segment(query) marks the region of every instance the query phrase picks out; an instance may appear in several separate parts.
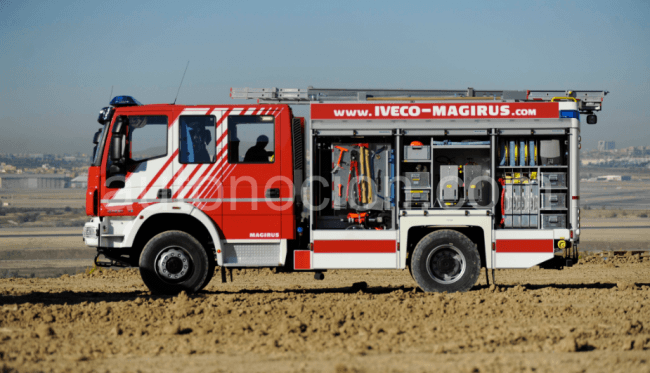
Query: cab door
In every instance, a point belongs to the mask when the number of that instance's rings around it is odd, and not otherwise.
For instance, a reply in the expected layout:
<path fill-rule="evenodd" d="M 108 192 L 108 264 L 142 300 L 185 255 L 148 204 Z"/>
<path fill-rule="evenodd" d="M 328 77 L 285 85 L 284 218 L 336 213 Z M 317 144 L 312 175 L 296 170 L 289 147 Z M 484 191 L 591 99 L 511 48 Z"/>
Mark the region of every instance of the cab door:
<path fill-rule="evenodd" d="M 171 162 L 175 155 L 173 148 L 173 134 L 170 125 L 173 121 L 170 110 L 158 110 L 154 112 L 128 108 L 118 113 L 112 127 L 111 138 L 118 137 L 123 156 L 122 160 L 117 162 L 113 161 L 110 156 L 112 149 L 116 145 L 113 140 L 107 148 L 104 159 L 101 176 L 101 198 L 100 213 L 105 216 L 118 215 L 135 215 L 149 205 L 170 197 L 165 191 L 167 184 L 172 176 Z M 122 128 L 119 132 L 115 132 L 118 121 L 122 121 Z"/>
<path fill-rule="evenodd" d="M 217 144 L 219 140 L 218 127 L 222 125 L 222 117 L 225 110 L 218 108 L 193 108 L 178 109 L 178 128 L 176 132 L 178 137 L 178 156 L 173 162 L 174 175 L 170 184 L 174 201 L 192 204 L 203 211 L 219 226 L 221 225 L 221 202 L 220 197 L 223 193 L 221 185 L 221 171 L 224 165 L 223 155 L 217 151 Z"/>
<path fill-rule="evenodd" d="M 258 240 L 287 238 L 282 236 L 282 203 L 291 203 L 287 190 L 288 186 L 284 185 L 281 175 L 283 155 L 281 149 L 283 127 L 279 118 L 283 108 L 257 108 L 234 110 L 225 118 L 225 140 L 224 145 L 225 163 L 222 175 L 223 191 L 223 232 L 226 239 L 249 239 Z"/>

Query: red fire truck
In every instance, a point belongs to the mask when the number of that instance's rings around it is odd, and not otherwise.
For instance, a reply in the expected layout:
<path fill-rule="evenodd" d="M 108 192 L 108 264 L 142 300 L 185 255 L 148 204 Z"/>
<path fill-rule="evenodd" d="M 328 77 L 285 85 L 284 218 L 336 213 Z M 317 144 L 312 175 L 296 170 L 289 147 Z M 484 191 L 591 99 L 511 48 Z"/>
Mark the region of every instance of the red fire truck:
<path fill-rule="evenodd" d="M 231 89 L 231 98 L 258 100 L 253 105 L 207 105 L 141 104 L 131 96 L 117 96 L 99 114 L 100 129 L 94 137 L 95 151 L 89 174 L 86 207 L 90 220 L 82 231 L 86 245 L 97 248 L 97 266 L 138 266 L 145 284 L 155 293 L 197 292 L 207 285 L 219 266 L 225 282 L 225 269 L 252 267 L 276 267 L 282 271 L 313 271 L 319 280 L 327 269 L 409 269 L 423 291 L 466 291 L 476 283 L 481 268 L 493 269 L 572 265 L 576 261 L 580 232 L 579 183 L 580 115 L 593 125 L 607 91 L 397 90 L 347 89 Z M 310 120 L 294 116 L 291 105 L 310 105 Z"/>

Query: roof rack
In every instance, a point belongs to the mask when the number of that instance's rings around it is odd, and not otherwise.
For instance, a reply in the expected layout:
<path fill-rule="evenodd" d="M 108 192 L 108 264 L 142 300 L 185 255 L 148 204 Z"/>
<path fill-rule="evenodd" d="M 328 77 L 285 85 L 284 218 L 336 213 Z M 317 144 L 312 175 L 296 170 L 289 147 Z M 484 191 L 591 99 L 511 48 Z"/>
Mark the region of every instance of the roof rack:
<path fill-rule="evenodd" d="M 553 101 L 572 100 L 578 102 L 581 113 L 601 110 L 603 98 L 610 92 L 606 91 L 545 90 L 530 90 L 526 91 L 504 90 L 476 90 L 472 88 L 461 90 L 418 90 L 396 89 L 348 89 L 326 88 L 314 88 L 310 86 L 306 89 L 292 88 L 231 88 L 230 97 L 234 99 L 257 99 L 258 103 L 306 104 L 314 103 L 339 102 L 406 101 L 412 102 L 449 100 L 504 101 Z"/>

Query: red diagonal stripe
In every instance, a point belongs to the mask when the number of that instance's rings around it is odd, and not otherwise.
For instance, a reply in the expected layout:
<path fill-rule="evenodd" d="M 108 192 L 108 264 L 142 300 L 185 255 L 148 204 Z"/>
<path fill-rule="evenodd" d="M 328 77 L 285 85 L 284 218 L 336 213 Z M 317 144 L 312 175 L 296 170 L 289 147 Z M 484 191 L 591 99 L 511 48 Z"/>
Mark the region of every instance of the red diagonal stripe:
<path fill-rule="evenodd" d="M 189 176 L 183 183 L 174 195 L 173 198 L 177 198 L 180 193 L 184 188 L 191 180 L 201 167 L 203 165 L 199 164 L 198 164 L 190 174 Z"/>
<path fill-rule="evenodd" d="M 225 113 L 223 115 L 218 121 L 216 125 L 216 127 L 220 127 L 219 126 L 223 121 L 230 113 L 232 110 L 232 108 L 228 109 L 227 109 Z"/>
<path fill-rule="evenodd" d="M 190 190 L 187 194 L 186 196 L 190 198 L 195 194 L 196 194 L 196 190 L 193 188 L 199 188 L 201 187 L 201 183 L 205 178 L 207 176 L 211 173 L 212 173 L 215 168 L 219 163 L 220 162 L 216 162 L 207 167 L 206 169 L 193 185 L 192 185 Z M 224 149 L 222 149 L 218 154 L 216 158 L 218 160 L 221 156 L 222 152 L 223 154 Z"/>
<path fill-rule="evenodd" d="M 224 158 L 224 162 L 222 162 L 218 168 L 217 172 L 211 177 L 217 178 L 217 181 L 213 185 L 208 188 L 208 183 L 206 182 L 202 191 L 198 192 L 200 193 L 194 197 L 198 199 L 204 198 L 208 198 L 223 182 L 223 177 L 225 173 L 232 165 L 228 165 L 225 161 L 226 161 Z M 219 179 L 218 176 L 222 176 Z"/>
<path fill-rule="evenodd" d="M 227 160 L 226 156 L 220 161 L 218 161 L 213 164 L 209 175 L 208 178 L 213 178 L 217 173 L 223 166 Z M 194 196 L 197 198 L 202 194 L 208 186 L 209 182 L 206 181 L 204 184 L 199 187 Z M 227 147 L 227 143 L 221 151 L 217 159 L 219 159 Z M 202 178 L 204 177 L 208 173 L 204 174 Z M 198 186 L 199 184 L 200 183 L 195 184 Z"/>
<path fill-rule="evenodd" d="M 205 194 L 208 195 L 211 193 L 216 189 L 218 190 L 224 183 L 228 176 L 233 172 L 236 167 L 236 165 L 232 164 L 234 165 L 228 165 L 224 167 L 223 168 L 223 172 L 221 175 L 221 180 L 210 190 Z M 200 204 L 198 207 L 202 207 Z M 203 203 L 206 204 L 206 202 Z"/>
<path fill-rule="evenodd" d="M 171 163 L 174 158 L 175 158 L 179 151 L 176 149 L 171 156 L 172 157 L 169 157 L 165 163 L 150 182 L 144 190 L 138 197 L 137 199 L 141 199 L 148 191 Z"/>
<path fill-rule="evenodd" d="M 183 164 L 180 168 L 174 175 L 171 179 L 166 186 L 167 189 L 169 189 L 177 178 L 180 175 L 187 165 L 188 164 Z"/>

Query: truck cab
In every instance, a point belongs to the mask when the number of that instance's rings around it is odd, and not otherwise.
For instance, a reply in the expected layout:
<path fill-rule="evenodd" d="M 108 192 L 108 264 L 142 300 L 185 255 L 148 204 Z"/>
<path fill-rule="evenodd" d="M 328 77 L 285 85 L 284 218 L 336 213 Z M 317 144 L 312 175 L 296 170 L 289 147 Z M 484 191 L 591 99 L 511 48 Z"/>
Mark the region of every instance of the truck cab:
<path fill-rule="evenodd" d="M 285 264 L 288 240 L 294 240 L 296 235 L 294 184 L 295 166 L 294 153 L 293 136 L 302 136 L 302 120 L 294 118 L 288 105 L 213 106 L 142 105 L 129 96 L 112 99 L 111 106 L 102 110 L 99 121 L 104 127 L 96 139 L 95 157 L 89 171 L 89 183 L 86 200 L 87 213 L 93 217 L 83 230 L 86 244 L 98 247 L 99 254 L 109 260 L 108 265 L 141 266 L 139 261 L 141 252 L 154 236 L 171 229 L 195 238 L 207 254 L 213 271 L 215 262 L 222 266 L 244 266 L 249 265 L 280 266 Z M 183 253 L 181 260 L 191 261 L 191 255 L 173 247 L 171 252 Z"/>

